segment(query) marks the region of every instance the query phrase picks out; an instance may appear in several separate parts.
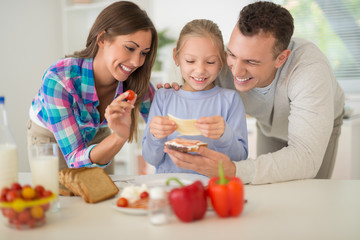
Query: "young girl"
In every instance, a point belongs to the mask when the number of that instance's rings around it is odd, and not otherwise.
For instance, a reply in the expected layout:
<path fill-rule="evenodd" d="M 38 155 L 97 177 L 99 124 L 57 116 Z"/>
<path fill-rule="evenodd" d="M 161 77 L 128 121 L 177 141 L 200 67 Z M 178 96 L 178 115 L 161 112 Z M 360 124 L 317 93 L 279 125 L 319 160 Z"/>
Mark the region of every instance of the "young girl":
<path fill-rule="evenodd" d="M 106 167 L 123 146 L 126 141 L 132 141 L 137 131 L 137 117 L 140 110 L 146 121 L 154 89 L 149 84 L 151 70 L 155 59 L 157 48 L 157 33 L 153 24 L 145 12 L 132 2 L 122 1 L 111 4 L 100 13 L 90 31 L 85 49 L 70 56 L 54 63 L 44 74 L 41 88 L 33 100 L 30 109 L 30 120 L 28 126 L 28 146 L 41 142 L 57 142 L 63 154 L 60 160 L 60 169 L 67 167 L 74 168 L 96 166 Z M 128 96 L 127 90 L 132 90 L 138 95 L 130 100 L 125 100 Z M 107 173 L 112 173 L 114 169 L 109 167 Z"/>
<path fill-rule="evenodd" d="M 209 20 L 193 20 L 184 26 L 180 34 L 173 56 L 175 63 L 180 69 L 184 83 L 179 91 L 172 89 L 159 89 L 156 94 L 150 110 L 149 121 L 144 133 L 143 144 L 143 157 L 147 162 L 156 167 L 156 173 L 182 172 L 187 173 L 198 173 L 192 170 L 183 169 L 176 166 L 164 151 L 164 143 L 179 136 L 174 122 L 169 119 L 168 114 L 185 119 L 198 119 L 196 125 L 202 135 L 196 136 L 180 136 L 183 138 L 200 140 L 207 143 L 209 148 L 219 151 L 228 155 L 232 161 L 238 161 L 247 158 L 247 133 L 245 112 L 241 98 L 236 91 L 224 89 L 214 85 L 214 81 L 225 63 L 226 56 L 221 32 L 216 24 Z"/>

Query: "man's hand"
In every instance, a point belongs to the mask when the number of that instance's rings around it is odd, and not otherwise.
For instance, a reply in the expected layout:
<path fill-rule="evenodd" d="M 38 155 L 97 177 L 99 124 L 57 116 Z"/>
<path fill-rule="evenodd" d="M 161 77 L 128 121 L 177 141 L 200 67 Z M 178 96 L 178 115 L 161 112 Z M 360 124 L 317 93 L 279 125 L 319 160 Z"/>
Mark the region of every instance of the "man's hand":
<path fill-rule="evenodd" d="M 230 161 L 230 160 L 225 154 L 214 151 L 206 147 L 200 147 L 197 155 L 190 154 L 181 152 L 174 150 L 165 148 L 163 152 L 168 153 L 174 164 L 181 168 L 190 169 L 210 177 L 218 176 L 219 174 L 218 170 L 219 162 L 222 161 L 225 175 L 230 177 L 235 176 L 236 172 L 236 168 L 234 163 Z"/>

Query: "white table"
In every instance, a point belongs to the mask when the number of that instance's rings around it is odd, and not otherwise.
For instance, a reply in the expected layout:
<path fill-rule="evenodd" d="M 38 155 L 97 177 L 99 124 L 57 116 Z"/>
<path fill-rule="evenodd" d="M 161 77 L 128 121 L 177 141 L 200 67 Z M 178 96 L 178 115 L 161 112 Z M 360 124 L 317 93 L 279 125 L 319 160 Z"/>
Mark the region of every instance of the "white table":
<path fill-rule="evenodd" d="M 37 240 L 44 239 L 48 240 L 93 239 L 102 240 L 117 239 L 121 240 L 128 239 L 165 239 L 174 240 L 179 239 L 183 240 L 198 239 L 253 239 L 284 239 L 288 240 L 305 239 L 342 239 L 351 240 L 360 239 L 360 180 L 302 180 L 283 183 L 245 187 L 245 196 L 248 201 L 241 216 L 237 218 L 220 219 L 213 212 L 208 211 L 204 220 L 190 223 L 183 223 L 174 218 L 172 222 L 166 225 L 158 226 L 152 226 L 146 216 L 126 215 L 112 208 L 112 199 L 96 204 L 87 204 L 79 197 L 60 197 L 61 209 L 58 213 L 49 214 L 46 225 L 36 229 L 18 231 L 0 224 L 0 240 Z M 21 174 L 20 178 L 22 183 L 31 177 L 27 174 Z"/>

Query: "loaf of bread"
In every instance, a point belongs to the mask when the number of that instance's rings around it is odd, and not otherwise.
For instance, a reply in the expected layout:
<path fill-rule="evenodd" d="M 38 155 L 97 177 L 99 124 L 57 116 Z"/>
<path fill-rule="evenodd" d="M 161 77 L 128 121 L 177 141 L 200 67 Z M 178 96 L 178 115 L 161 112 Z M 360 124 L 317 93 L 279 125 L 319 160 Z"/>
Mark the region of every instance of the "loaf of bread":
<path fill-rule="evenodd" d="M 87 168 L 72 168 L 62 169 L 59 173 L 59 180 L 60 186 L 61 191 L 59 191 L 60 195 L 71 196 L 71 194 L 77 196 L 81 196 L 85 202 L 90 203 L 96 203 L 101 201 L 112 197 L 116 195 L 119 191 L 117 187 L 103 169 L 98 167 L 92 168 Z"/>
<path fill-rule="evenodd" d="M 204 146 L 207 147 L 207 143 L 197 140 L 193 140 L 181 138 L 176 138 L 165 142 L 165 147 L 167 148 L 176 150 L 182 152 L 197 152 L 200 146 Z"/>

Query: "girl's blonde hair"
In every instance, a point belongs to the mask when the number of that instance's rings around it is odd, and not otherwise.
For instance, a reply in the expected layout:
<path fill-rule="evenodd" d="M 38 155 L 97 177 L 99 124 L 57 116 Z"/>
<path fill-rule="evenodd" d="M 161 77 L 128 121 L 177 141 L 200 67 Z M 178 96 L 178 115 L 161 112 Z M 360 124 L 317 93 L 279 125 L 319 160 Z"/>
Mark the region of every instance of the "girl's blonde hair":
<path fill-rule="evenodd" d="M 127 1 L 120 1 L 112 4 L 105 8 L 98 16 L 89 33 L 87 40 L 86 47 L 84 50 L 76 52 L 68 57 L 90 58 L 94 58 L 99 50 L 98 41 L 105 39 L 111 41 L 117 36 L 122 35 L 126 35 L 134 33 L 138 31 L 150 31 L 152 36 L 151 49 L 146 58 L 145 63 L 129 76 L 127 80 L 123 82 L 124 91 L 131 89 L 137 94 L 137 98 L 134 109 L 131 114 L 132 123 L 130 129 L 130 133 L 129 142 L 137 138 L 137 127 L 139 111 L 141 103 L 145 95 L 149 91 L 150 83 L 151 70 L 155 61 L 158 42 L 157 32 L 152 22 L 145 11 L 141 9 L 134 3 Z M 98 39 L 98 35 L 103 32 L 104 32 Z"/>
<path fill-rule="evenodd" d="M 176 46 L 176 50 L 175 55 L 178 55 L 185 42 L 188 37 L 210 37 L 215 45 L 218 47 L 219 51 L 220 66 L 223 67 L 226 60 L 226 53 L 224 48 L 224 44 L 222 34 L 217 24 L 210 20 L 204 19 L 196 19 L 187 23 L 183 28 L 180 33 Z"/>

